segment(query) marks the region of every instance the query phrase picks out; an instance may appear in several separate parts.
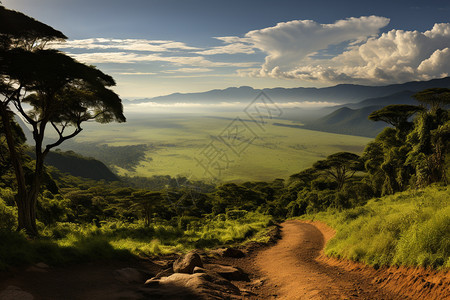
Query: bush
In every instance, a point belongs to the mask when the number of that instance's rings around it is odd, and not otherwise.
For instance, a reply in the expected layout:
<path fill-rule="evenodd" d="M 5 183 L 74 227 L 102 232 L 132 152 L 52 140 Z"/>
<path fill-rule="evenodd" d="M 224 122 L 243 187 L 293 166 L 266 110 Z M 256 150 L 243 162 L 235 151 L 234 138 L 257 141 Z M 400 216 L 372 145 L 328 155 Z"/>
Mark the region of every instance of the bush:
<path fill-rule="evenodd" d="M 7 205 L 4 200 L 0 197 L 0 230 L 5 230 L 14 231 L 17 226 L 17 209 L 14 207 Z"/>

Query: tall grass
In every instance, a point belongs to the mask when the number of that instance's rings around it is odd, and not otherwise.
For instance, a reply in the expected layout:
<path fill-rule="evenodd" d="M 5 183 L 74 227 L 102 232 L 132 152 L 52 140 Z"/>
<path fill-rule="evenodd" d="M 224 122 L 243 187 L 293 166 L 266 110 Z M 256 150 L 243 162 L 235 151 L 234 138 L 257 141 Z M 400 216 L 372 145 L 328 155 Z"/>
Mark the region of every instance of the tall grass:
<path fill-rule="evenodd" d="M 372 199 L 364 206 L 342 212 L 332 211 L 323 212 L 315 215 L 315 218 L 324 221 L 337 230 L 337 234 L 327 245 L 325 251 L 328 255 L 345 258 L 366 263 L 374 266 L 391 265 L 420 266 L 438 268 L 450 268 L 450 187 L 435 187 L 418 190 L 412 190 L 381 198 Z"/>

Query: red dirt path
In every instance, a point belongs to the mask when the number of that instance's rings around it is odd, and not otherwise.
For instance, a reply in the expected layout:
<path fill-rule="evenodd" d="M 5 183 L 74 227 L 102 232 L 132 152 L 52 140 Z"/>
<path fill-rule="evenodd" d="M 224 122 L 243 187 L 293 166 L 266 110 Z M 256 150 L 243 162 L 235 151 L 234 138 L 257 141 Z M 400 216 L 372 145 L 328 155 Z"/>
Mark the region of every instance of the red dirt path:
<path fill-rule="evenodd" d="M 260 275 L 264 277 L 266 282 L 259 293 L 258 299 L 450 299 L 450 277 L 448 272 L 439 272 L 422 269 L 392 268 L 381 268 L 377 270 L 371 267 L 352 262 L 329 258 L 324 256 L 322 250 L 327 241 L 334 235 L 334 231 L 323 223 L 317 222 L 304 222 L 296 220 L 292 220 L 282 223 L 282 237 L 276 245 L 258 253 L 254 259 L 255 266 L 259 269 Z"/>

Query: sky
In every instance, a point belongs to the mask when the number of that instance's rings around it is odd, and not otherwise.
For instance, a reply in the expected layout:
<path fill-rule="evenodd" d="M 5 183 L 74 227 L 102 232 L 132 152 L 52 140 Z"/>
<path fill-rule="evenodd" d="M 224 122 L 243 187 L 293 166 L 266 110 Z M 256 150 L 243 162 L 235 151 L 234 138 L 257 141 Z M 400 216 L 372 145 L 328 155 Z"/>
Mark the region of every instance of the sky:
<path fill-rule="evenodd" d="M 114 89 L 121 97 L 129 99 L 151 97 L 178 92 L 198 92 L 235 86 L 251 86 L 255 88 L 288 87 L 324 87 L 342 83 L 380 85 L 445 77 L 450 74 L 450 1 L 389 0 L 371 1 L 331 1 L 317 0 L 311 1 L 219 0 L 28 0 L 0 0 L 6 8 L 20 11 L 63 32 L 69 39 L 63 44 L 50 45 L 67 53 L 82 62 L 96 66 L 116 79 L 117 85 Z"/>

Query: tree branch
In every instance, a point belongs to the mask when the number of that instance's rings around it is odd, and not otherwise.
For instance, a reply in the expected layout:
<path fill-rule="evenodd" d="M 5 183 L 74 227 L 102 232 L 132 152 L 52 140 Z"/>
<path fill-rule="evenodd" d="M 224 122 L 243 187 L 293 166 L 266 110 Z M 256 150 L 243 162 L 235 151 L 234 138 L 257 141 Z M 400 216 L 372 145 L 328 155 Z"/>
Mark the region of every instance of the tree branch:
<path fill-rule="evenodd" d="M 94 119 L 101 115 L 102 114 L 103 114 L 107 111 L 105 110 L 104 110 L 100 112 L 90 118 L 90 119 Z"/>
<path fill-rule="evenodd" d="M 72 134 L 65 136 L 62 135 L 62 131 L 60 135 L 59 134 L 59 139 L 54 143 L 46 145 L 43 155 L 44 157 L 48 154 L 51 149 L 58 146 L 64 142 L 66 140 L 74 137 L 80 133 L 83 130 L 80 125 L 81 125 L 81 121 L 78 121 L 77 123 L 77 127 Z"/>
<path fill-rule="evenodd" d="M 20 113 L 26 120 L 29 124 L 33 126 L 34 129 L 34 124 L 37 124 L 37 122 L 30 117 L 24 110 L 21 104 L 21 101 L 18 99 L 19 95 L 17 95 L 17 99 L 14 101 L 14 105 L 16 108 Z"/>

